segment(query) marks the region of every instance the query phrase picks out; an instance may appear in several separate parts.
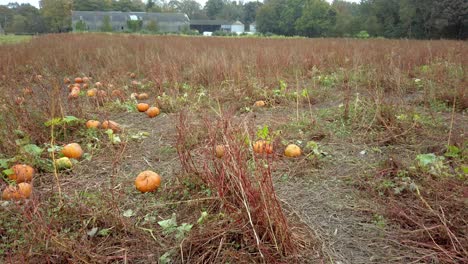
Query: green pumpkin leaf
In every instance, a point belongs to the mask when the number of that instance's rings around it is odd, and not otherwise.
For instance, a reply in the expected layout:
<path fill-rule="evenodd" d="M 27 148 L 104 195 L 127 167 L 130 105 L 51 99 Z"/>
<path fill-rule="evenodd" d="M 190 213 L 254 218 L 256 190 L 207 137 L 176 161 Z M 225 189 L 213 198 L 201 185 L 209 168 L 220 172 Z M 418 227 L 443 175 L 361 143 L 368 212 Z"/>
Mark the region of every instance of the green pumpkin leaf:
<path fill-rule="evenodd" d="M 34 156 L 38 156 L 42 154 L 43 150 L 43 149 L 34 144 L 28 144 L 22 147 L 25 152 Z"/>

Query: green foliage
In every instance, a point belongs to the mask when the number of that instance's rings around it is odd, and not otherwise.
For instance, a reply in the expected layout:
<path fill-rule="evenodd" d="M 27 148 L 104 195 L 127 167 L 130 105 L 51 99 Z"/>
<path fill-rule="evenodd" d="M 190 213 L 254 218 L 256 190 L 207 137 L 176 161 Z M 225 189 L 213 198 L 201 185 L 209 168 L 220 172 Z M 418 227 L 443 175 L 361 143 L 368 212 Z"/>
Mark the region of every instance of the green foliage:
<path fill-rule="evenodd" d="M 171 218 L 166 220 L 159 221 L 158 224 L 162 227 L 163 231 L 162 233 L 165 235 L 173 234 L 174 233 L 176 239 L 178 240 L 182 240 L 188 232 L 192 229 L 193 225 L 191 224 L 183 223 L 179 226 L 177 223 L 175 214 L 173 214 Z"/>
<path fill-rule="evenodd" d="M 121 140 L 119 136 L 115 134 L 114 133 L 112 129 L 107 129 L 105 132 L 108 136 L 109 141 L 113 144 L 120 144 L 121 142 Z"/>
<path fill-rule="evenodd" d="M 110 19 L 111 18 L 107 15 L 103 17 L 103 20 L 102 25 L 100 29 L 103 32 L 112 32 L 113 30 Z"/>
<path fill-rule="evenodd" d="M 370 36 L 368 32 L 364 30 L 362 31 L 361 31 L 355 35 L 356 38 L 363 39 L 368 39 Z"/>
<path fill-rule="evenodd" d="M 152 20 L 147 24 L 146 29 L 147 30 L 152 33 L 155 33 L 159 31 L 159 28 L 157 22 L 153 20 Z"/>
<path fill-rule="evenodd" d="M 87 30 L 87 26 L 85 22 L 81 20 L 75 23 L 75 27 L 76 31 L 85 31 Z"/>
<path fill-rule="evenodd" d="M 41 6 L 41 13 L 46 23 L 49 32 L 64 32 L 70 30 L 71 20 L 71 16 L 72 2 L 69 0 L 41 0 L 40 4 Z"/>
<path fill-rule="evenodd" d="M 81 124 L 85 122 L 85 121 L 74 116 L 66 116 L 62 118 L 59 117 L 51 119 L 45 122 L 44 125 L 47 127 L 53 126 L 74 125 Z"/>
<path fill-rule="evenodd" d="M 141 20 L 127 20 L 127 25 L 128 29 L 132 32 L 137 32 L 141 30 L 143 26 L 143 21 Z"/>

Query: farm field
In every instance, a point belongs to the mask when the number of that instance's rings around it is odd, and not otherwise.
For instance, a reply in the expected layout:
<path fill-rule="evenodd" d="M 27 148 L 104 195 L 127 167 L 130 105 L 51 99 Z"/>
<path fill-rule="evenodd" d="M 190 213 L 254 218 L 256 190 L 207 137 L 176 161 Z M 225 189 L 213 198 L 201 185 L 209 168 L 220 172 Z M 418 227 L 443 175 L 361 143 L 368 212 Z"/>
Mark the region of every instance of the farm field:
<path fill-rule="evenodd" d="M 456 41 L 254 38 L 234 38 L 92 34 L 62 34 L 34 37 L 28 41 L 0 46 L 0 189 L 3 193 L 0 203 L 0 263 L 466 263 L 468 259 L 468 173 L 466 132 L 468 99 L 466 74 L 468 47 L 466 42 Z M 135 178 L 147 169 L 160 175 L 161 182 L 156 190 L 143 193 L 136 189 Z M 34 167 L 34 175 L 27 176 L 18 164 Z M 151 190 L 149 177 L 137 184 Z M 80 148 L 66 146 L 77 142 Z M 23 186 L 31 187 L 30 196 Z M 155 112 L 144 112 L 148 106 Z"/>

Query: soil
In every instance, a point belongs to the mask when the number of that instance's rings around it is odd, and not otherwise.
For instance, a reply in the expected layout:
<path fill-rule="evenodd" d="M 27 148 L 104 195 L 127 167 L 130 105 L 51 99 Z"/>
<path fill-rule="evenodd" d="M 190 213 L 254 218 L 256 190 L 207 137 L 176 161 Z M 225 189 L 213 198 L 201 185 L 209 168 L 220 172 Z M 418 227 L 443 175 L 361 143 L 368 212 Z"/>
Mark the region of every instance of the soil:
<path fill-rule="evenodd" d="M 378 206 L 367 199 L 356 189 L 349 182 L 372 169 L 372 164 L 382 159 L 381 154 L 369 151 L 369 147 L 364 144 L 357 145 L 326 137 L 320 144 L 333 152 L 316 168 L 305 159 L 286 161 L 280 159 L 276 160 L 275 185 L 279 197 L 288 213 L 303 222 L 320 242 L 322 253 L 328 263 L 401 263 L 417 258 L 415 254 L 390 238 L 388 234 L 398 232 L 395 228 L 390 226 L 380 227 L 375 223 L 375 214 L 378 210 Z M 178 121 L 176 113 L 162 114 L 156 118 L 142 118 L 143 113 L 121 113 L 112 115 L 109 119 L 121 124 L 127 134 L 132 135 L 142 132 L 147 132 L 149 137 L 138 140 L 130 140 L 127 144 L 118 171 L 111 172 L 113 155 L 100 154 L 91 162 L 83 161 L 73 173 L 85 179 L 97 178 L 108 179 L 115 173 L 117 181 L 130 186 L 135 175 L 142 170 L 149 169 L 157 171 L 166 178 L 174 177 L 181 169 L 175 147 L 177 133 L 175 127 Z M 245 115 L 240 117 L 258 125 L 268 123 L 274 128 L 291 121 L 295 114 L 285 115 L 276 109 L 268 109 Z M 64 178 L 63 186 L 67 187 L 66 180 Z"/>

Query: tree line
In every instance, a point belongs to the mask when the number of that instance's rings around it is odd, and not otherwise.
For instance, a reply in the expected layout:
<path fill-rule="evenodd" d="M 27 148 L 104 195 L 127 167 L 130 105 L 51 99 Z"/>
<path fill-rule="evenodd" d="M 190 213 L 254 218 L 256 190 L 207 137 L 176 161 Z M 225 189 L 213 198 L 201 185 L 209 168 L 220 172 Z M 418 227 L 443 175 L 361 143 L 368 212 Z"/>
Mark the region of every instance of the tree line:
<path fill-rule="evenodd" d="M 264 3 L 258 2 L 240 2 L 225 0 L 208 0 L 203 7 L 195 0 L 120 0 L 40 0 L 40 9 L 28 4 L 11 3 L 7 5 L 0 5 L 0 24 L 7 33 L 29 33 L 62 32 L 71 30 L 71 10 L 82 11 L 99 11 L 178 12 L 188 14 L 190 19 L 220 19 L 232 21 L 239 20 L 247 25 L 256 22 L 258 32 L 290 36 L 296 35 L 310 37 L 372 37 L 434 39 L 441 38 L 464 39 L 468 38 L 468 0 L 363 0 L 359 3 L 353 3 L 341 0 L 334 0 L 331 4 L 324 0 L 264 0 Z"/>
<path fill-rule="evenodd" d="M 265 4 L 259 9 L 256 16 L 257 28 L 261 31 L 290 36 L 297 35 L 311 37 L 346 37 L 355 36 L 362 37 L 411 38 L 421 39 L 450 38 L 466 39 L 468 26 L 468 1 L 464 0 L 363 0 L 359 3 L 353 3 L 340 0 L 335 0 L 330 4 L 324 0 L 266 0 Z"/>

